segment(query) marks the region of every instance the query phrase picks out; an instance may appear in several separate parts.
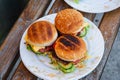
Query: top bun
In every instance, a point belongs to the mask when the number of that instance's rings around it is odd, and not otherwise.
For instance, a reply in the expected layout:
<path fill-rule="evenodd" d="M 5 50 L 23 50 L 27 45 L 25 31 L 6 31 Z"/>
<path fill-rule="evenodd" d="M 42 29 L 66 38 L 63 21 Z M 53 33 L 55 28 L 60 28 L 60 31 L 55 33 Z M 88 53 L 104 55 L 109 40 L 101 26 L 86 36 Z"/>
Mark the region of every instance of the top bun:
<path fill-rule="evenodd" d="M 27 42 L 32 45 L 37 46 L 48 46 L 52 45 L 57 38 L 58 34 L 57 35 L 57 31 L 54 25 L 47 21 L 37 21 L 32 24 L 30 26 L 27 32 L 27 37 L 26 35 L 27 39 Z"/>
<path fill-rule="evenodd" d="M 57 15 L 55 19 L 55 25 L 56 27 L 61 33 L 66 34 L 75 34 L 81 31 L 83 22 L 84 22 L 83 19 L 83 15 L 79 12 L 77 10 L 71 9 L 64 9 L 66 10 L 61 10 L 61 11 L 57 13 Z"/>
<path fill-rule="evenodd" d="M 60 59 L 67 61 L 74 61 L 79 60 L 85 57 L 85 54 L 87 50 L 86 45 L 83 39 L 78 37 L 79 36 L 67 35 L 63 35 L 65 36 L 60 36 L 55 43 L 55 48 L 54 46 L 56 54 Z"/>

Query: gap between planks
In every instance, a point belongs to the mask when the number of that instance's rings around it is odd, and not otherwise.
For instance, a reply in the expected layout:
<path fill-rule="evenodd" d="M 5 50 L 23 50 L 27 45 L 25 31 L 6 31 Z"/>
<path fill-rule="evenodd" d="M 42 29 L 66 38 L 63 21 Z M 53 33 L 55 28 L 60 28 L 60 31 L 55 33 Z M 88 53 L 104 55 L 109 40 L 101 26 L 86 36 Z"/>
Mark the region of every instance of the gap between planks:
<path fill-rule="evenodd" d="M 10 73 L 7 79 L 7 80 L 11 80 L 12 77 L 17 68 L 21 61 L 21 58 L 19 57 L 13 68 Z"/>
<path fill-rule="evenodd" d="M 94 25 L 95 24 L 98 28 L 100 24 L 104 15 L 104 13 L 97 13 L 93 21 Z"/>

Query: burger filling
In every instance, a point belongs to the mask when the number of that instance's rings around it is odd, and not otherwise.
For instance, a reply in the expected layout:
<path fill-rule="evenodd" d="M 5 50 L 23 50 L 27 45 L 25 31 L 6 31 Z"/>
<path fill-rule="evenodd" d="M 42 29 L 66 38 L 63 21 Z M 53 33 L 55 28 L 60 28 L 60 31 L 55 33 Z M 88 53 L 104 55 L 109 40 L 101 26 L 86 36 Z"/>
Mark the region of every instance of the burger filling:
<path fill-rule="evenodd" d="M 89 25 L 87 22 L 84 22 L 82 26 L 83 26 L 83 29 L 79 32 L 78 32 L 77 36 L 84 37 L 85 37 L 88 32 L 90 26 Z"/>
<path fill-rule="evenodd" d="M 45 47 L 39 47 L 31 45 L 26 43 L 27 47 L 27 49 L 39 55 L 42 55 L 40 54 L 46 55 L 48 53 L 46 52 L 52 51 L 53 48 L 51 46 Z"/>
<path fill-rule="evenodd" d="M 55 52 L 51 52 L 53 53 L 48 55 L 49 56 L 51 60 L 51 64 L 53 64 L 54 65 L 56 69 L 60 69 L 61 71 L 65 73 L 69 73 L 74 71 L 76 67 L 80 67 L 81 66 L 82 68 L 83 64 L 83 61 L 86 60 L 86 57 L 82 58 L 82 59 L 74 61 L 75 62 L 71 61 L 66 61 L 62 60 L 56 56 L 58 55 L 55 54 Z"/>
<path fill-rule="evenodd" d="M 55 66 L 56 69 L 60 69 L 62 72 L 67 73 L 73 72 L 76 68 L 77 67 L 83 68 L 85 64 L 84 65 L 84 61 L 88 58 L 86 57 L 88 56 L 86 52 L 85 58 L 84 56 L 82 59 L 74 61 L 65 61 L 57 57 L 56 53 L 54 51 L 54 45 L 56 44 L 54 44 L 51 46 L 43 47 L 39 47 L 31 45 L 30 44 L 26 42 L 25 44 L 26 44 L 28 50 L 29 50 L 39 55 L 42 55 L 40 54 L 44 55 L 48 55 L 48 56 L 51 60 L 51 64 Z M 76 35 L 82 37 L 86 36 L 87 33 L 89 28 L 89 24 L 85 22 L 84 23 L 83 25 L 84 27 L 81 32 L 80 32 Z M 27 41 L 26 38 L 25 40 Z"/>
<path fill-rule="evenodd" d="M 51 64 L 53 64 L 57 70 L 58 69 L 59 69 L 65 73 L 73 72 L 75 69 L 75 67 L 73 63 L 71 62 L 62 60 L 59 58 L 57 56 L 54 51 L 53 53 L 48 55 L 49 56 L 51 60 Z"/>

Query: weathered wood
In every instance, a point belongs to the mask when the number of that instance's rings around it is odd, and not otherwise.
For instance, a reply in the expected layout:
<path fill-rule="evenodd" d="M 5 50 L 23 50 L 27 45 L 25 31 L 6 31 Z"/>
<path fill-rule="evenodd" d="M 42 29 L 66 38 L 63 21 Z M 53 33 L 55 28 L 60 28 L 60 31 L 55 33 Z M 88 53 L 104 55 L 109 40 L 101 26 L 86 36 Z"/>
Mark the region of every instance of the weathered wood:
<path fill-rule="evenodd" d="M 118 9 L 113 11 L 105 14 L 100 26 L 100 29 L 103 35 L 105 42 L 105 49 L 104 54 L 102 60 L 96 69 L 90 74 L 84 78 L 80 80 L 99 80 L 100 78 L 105 65 L 108 57 L 111 50 L 112 46 L 113 43 L 117 33 L 119 29 L 118 28 L 120 24 L 120 8 Z"/>
<path fill-rule="evenodd" d="M 113 46 L 111 50 L 106 64 L 104 69 L 102 73 L 102 75 L 100 79 L 101 80 L 120 80 L 120 57 L 119 59 L 120 53 L 120 27 L 119 25 L 119 30 L 115 39 Z"/>
<path fill-rule="evenodd" d="M 44 15 L 48 15 L 49 12 L 56 0 L 52 0 L 50 4 L 49 5 L 49 6 L 45 12 Z"/>
<path fill-rule="evenodd" d="M 16 71 L 14 75 L 11 80 L 37 80 L 37 78 L 28 71 L 25 67 L 22 62 L 21 62 L 18 69 Z"/>
<path fill-rule="evenodd" d="M 67 8 L 71 8 L 71 7 L 67 5 L 64 1 L 65 0 L 56 0 L 49 12 L 49 14 L 55 13 L 59 11 Z"/>
<path fill-rule="evenodd" d="M 10 79 L 14 76 L 13 75 L 20 64 L 21 60 L 21 59 L 20 55 L 19 57 L 14 65 L 7 78 L 7 80 L 12 80 Z"/>
<path fill-rule="evenodd" d="M 19 45 L 20 41 L 21 38 L 23 33 L 30 23 L 36 19 L 40 16 L 42 16 L 47 7 L 47 6 L 50 2 L 50 0 L 31 0 L 28 5 L 26 9 L 23 12 L 20 17 L 15 24 L 11 30 L 7 37 L 2 45 L 1 47 L 0 45 L 0 79 L 7 79 L 5 78 L 9 75 L 6 73 L 9 73 L 11 68 L 12 68 L 13 65 L 12 64 L 13 61 L 16 56 L 19 49 Z"/>

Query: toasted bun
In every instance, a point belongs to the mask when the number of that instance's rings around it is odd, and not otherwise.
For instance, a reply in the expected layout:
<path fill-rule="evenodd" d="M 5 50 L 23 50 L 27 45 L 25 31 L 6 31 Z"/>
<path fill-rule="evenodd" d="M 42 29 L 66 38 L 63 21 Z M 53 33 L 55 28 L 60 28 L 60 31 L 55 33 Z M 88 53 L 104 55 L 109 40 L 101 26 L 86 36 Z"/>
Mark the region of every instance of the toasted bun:
<path fill-rule="evenodd" d="M 57 13 L 57 15 L 55 19 L 55 25 L 56 27 L 61 33 L 66 34 L 74 34 L 78 32 L 80 32 L 81 28 L 82 30 L 83 19 L 83 15 L 79 12 L 77 10 L 71 9 L 66 9 L 64 10 L 63 10 Z"/>
<path fill-rule="evenodd" d="M 60 59 L 67 61 L 75 61 L 80 59 L 86 56 L 85 55 L 85 54 L 87 50 L 86 47 L 86 45 L 83 39 L 76 36 L 69 35 L 66 35 L 59 37 L 55 43 L 55 48 L 54 46 L 56 54 Z"/>
<path fill-rule="evenodd" d="M 32 45 L 37 46 L 48 46 L 52 45 L 55 40 L 56 40 L 58 35 L 57 32 L 57 31 L 54 25 L 47 21 L 36 21 L 38 22 L 33 22 L 35 23 L 31 24 L 27 32 L 27 42 Z"/>

